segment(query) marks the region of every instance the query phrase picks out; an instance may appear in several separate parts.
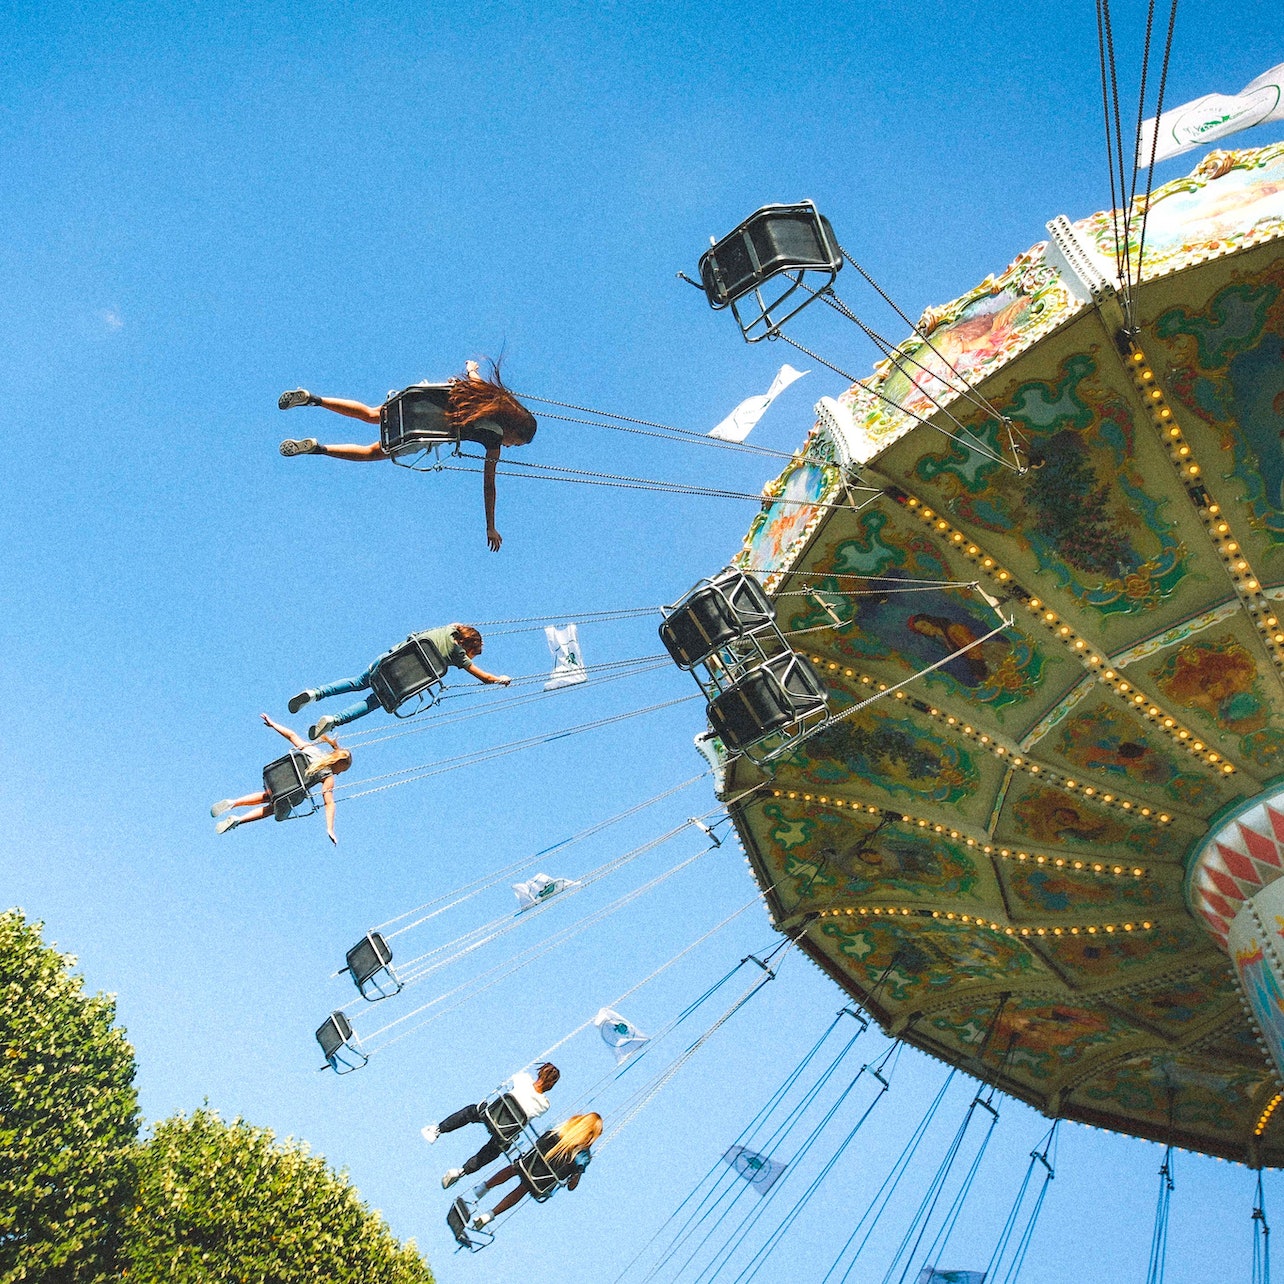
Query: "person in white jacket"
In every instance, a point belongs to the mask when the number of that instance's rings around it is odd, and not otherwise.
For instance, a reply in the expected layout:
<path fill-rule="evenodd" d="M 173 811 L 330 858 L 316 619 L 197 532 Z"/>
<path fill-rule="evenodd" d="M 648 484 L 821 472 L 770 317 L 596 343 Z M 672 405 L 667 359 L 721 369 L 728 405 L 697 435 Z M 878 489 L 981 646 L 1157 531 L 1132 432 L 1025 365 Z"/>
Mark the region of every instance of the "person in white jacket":
<path fill-rule="evenodd" d="M 512 1076 L 508 1091 L 526 1115 L 528 1121 L 546 1113 L 550 1106 L 546 1095 L 560 1078 L 560 1070 L 551 1063 L 544 1063 L 538 1069 L 534 1078 L 523 1070 Z M 450 1168 L 442 1178 L 442 1188 L 449 1188 L 462 1177 L 476 1172 L 504 1154 L 504 1144 L 492 1137 L 459 1168 Z M 420 1133 L 428 1143 L 434 1143 L 440 1135 L 451 1132 L 470 1124 L 483 1122 L 481 1111 L 483 1104 L 469 1105 L 451 1114 L 438 1123 L 425 1126 Z"/>

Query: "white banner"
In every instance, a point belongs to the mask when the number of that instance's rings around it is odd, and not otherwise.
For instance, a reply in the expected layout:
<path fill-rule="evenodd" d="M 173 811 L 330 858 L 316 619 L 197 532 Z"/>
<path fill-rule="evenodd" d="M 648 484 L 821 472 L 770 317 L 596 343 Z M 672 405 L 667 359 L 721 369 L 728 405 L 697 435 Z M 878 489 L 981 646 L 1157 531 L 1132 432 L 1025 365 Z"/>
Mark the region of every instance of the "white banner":
<path fill-rule="evenodd" d="M 789 385 L 809 372 L 801 372 L 786 363 L 780 369 L 766 394 L 752 396 L 743 401 L 722 421 L 707 434 L 711 437 L 735 443 L 743 442 L 753 428 L 759 421 L 774 399 Z"/>
<path fill-rule="evenodd" d="M 594 1019 L 594 1025 L 598 1027 L 604 1041 L 614 1052 L 617 1064 L 622 1063 L 635 1051 L 649 1041 L 649 1037 L 642 1032 L 627 1019 L 609 1008 L 602 1008 Z"/>
<path fill-rule="evenodd" d="M 541 872 L 527 881 L 511 885 L 519 903 L 519 912 L 537 905 L 569 887 L 578 885 L 578 881 L 566 878 L 555 878 Z"/>
<path fill-rule="evenodd" d="M 787 1164 L 778 1162 L 764 1155 L 741 1146 L 737 1145 L 728 1148 L 723 1157 L 724 1161 L 760 1195 L 764 1195 L 785 1171 Z"/>
<path fill-rule="evenodd" d="M 1151 148 L 1157 131 L 1158 137 L 1154 158 L 1156 163 L 1261 123 L 1284 120 L 1284 62 L 1258 77 L 1236 95 L 1210 94 L 1164 112 L 1157 122 L 1153 117 L 1143 122 L 1136 161 L 1138 168 L 1147 168 L 1151 161 Z"/>
<path fill-rule="evenodd" d="M 547 626 L 545 630 L 548 645 L 554 659 L 554 668 L 543 689 L 547 691 L 585 682 L 587 678 L 578 639 L 577 624 L 571 623 L 562 628 Z"/>

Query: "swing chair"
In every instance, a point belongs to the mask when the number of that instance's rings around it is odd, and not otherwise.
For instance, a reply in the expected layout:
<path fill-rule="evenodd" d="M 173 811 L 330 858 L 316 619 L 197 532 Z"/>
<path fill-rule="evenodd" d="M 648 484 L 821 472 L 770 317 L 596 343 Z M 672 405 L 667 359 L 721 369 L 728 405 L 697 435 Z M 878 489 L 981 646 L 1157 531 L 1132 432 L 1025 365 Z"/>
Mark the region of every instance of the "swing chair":
<path fill-rule="evenodd" d="M 384 710 L 399 718 L 410 718 L 438 701 L 448 665 L 436 647 L 422 635 L 414 635 L 391 650 L 379 661 L 371 673 L 370 685 Z M 400 708 L 412 700 L 417 702 L 404 713 Z"/>
<path fill-rule="evenodd" d="M 276 821 L 310 815 L 317 811 L 319 806 L 312 794 L 307 779 L 307 760 L 301 752 L 293 751 L 266 765 L 263 770 L 263 786 Z M 304 803 L 308 803 L 307 810 L 301 810 Z"/>
<path fill-rule="evenodd" d="M 759 584 L 743 571 L 729 567 L 712 578 L 701 581 L 674 606 L 661 609 L 665 619 L 659 630 L 662 643 L 679 667 L 690 673 L 708 700 L 706 711 L 712 729 L 731 756 L 743 754 L 762 766 L 789 752 L 796 741 L 828 719 L 828 690 L 809 662 L 793 651 L 775 619 L 774 609 Z"/>
<path fill-rule="evenodd" d="M 471 1226 L 471 1211 L 464 1197 L 460 1197 L 455 1200 L 447 1214 L 447 1225 L 459 1248 L 465 1248 L 472 1252 L 477 1252 L 486 1247 L 495 1240 L 494 1232 L 486 1229 L 478 1229 Z"/>
<path fill-rule="evenodd" d="M 391 969 L 392 951 L 382 934 L 377 931 L 370 931 L 347 952 L 345 970 L 349 973 L 363 999 L 372 1002 L 395 995 L 401 991 L 403 984 Z"/>
<path fill-rule="evenodd" d="M 459 431 L 446 420 L 450 384 L 420 384 L 390 394 L 380 410 L 380 444 L 385 454 L 396 464 L 417 471 L 433 471 L 443 467 L 437 452 L 444 446 L 452 447 L 451 453 L 459 454 Z"/>
<path fill-rule="evenodd" d="M 361 1048 L 355 1032 L 342 1010 L 335 1010 L 317 1030 L 315 1037 L 322 1050 L 327 1066 L 339 1075 L 349 1073 L 366 1065 L 369 1057 Z"/>
<path fill-rule="evenodd" d="M 707 251 L 699 259 L 700 283 L 713 310 L 730 307 L 745 340 L 750 343 L 777 336 L 782 326 L 831 285 L 843 264 L 843 255 L 830 224 L 810 200 L 796 204 L 763 206 Z M 809 273 L 824 280 L 806 287 L 800 298 L 794 298 Z M 765 293 L 763 287 L 776 277 L 785 278 Z"/>

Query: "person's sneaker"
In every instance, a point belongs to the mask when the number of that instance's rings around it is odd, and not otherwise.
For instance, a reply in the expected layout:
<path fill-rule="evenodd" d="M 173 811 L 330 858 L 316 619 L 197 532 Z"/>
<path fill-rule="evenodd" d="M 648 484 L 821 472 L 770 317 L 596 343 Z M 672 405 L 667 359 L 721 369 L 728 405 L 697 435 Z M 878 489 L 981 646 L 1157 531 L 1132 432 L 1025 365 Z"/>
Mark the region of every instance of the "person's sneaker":
<path fill-rule="evenodd" d="M 481 1230 L 493 1220 L 495 1216 L 493 1212 L 483 1212 L 474 1217 L 472 1223 L 473 1230 Z"/>
<path fill-rule="evenodd" d="M 217 802 L 211 806 L 210 813 L 212 817 L 217 818 L 223 815 L 231 809 L 234 804 L 233 800 L 226 799 Z"/>
<path fill-rule="evenodd" d="M 421 1130 L 421 1135 L 428 1144 L 433 1144 L 439 1138 L 440 1134 L 439 1126 L 435 1123 L 424 1126 Z"/>
<path fill-rule="evenodd" d="M 307 689 L 295 695 L 288 702 L 288 709 L 291 714 L 297 714 L 302 707 L 316 699 L 316 695 L 314 689 Z"/>
<path fill-rule="evenodd" d="M 441 1182 L 443 1189 L 448 1189 L 456 1183 L 464 1174 L 463 1168 L 455 1168 L 447 1171 L 442 1177 Z"/>
<path fill-rule="evenodd" d="M 473 1188 L 468 1197 L 473 1202 L 482 1199 L 487 1193 L 488 1187 L 484 1181 Z"/>
<path fill-rule="evenodd" d="M 315 740 L 330 731 L 336 724 L 336 719 L 334 715 L 327 714 L 320 717 L 314 725 L 309 728 L 309 738 Z"/>
<path fill-rule="evenodd" d="M 279 398 L 278 403 L 279 409 L 284 410 L 309 405 L 316 404 L 317 400 L 310 392 L 302 388 L 283 392 Z"/>
<path fill-rule="evenodd" d="M 280 442 L 279 450 L 281 455 L 287 457 L 304 454 L 316 453 L 318 448 L 318 440 L 313 438 L 305 438 L 303 439 L 287 439 Z"/>
<path fill-rule="evenodd" d="M 225 815 L 222 819 L 218 820 L 215 827 L 217 833 L 222 834 L 230 830 L 235 827 L 240 823 L 241 817 L 234 815 Z"/>

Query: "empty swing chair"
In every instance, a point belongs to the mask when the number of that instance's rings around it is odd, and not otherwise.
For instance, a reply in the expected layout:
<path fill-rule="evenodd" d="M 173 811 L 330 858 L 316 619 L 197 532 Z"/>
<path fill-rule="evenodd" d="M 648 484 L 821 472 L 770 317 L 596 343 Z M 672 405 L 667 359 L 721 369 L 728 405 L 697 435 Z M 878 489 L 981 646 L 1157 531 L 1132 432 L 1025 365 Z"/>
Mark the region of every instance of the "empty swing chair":
<path fill-rule="evenodd" d="M 370 686 L 384 710 L 399 718 L 408 718 L 435 704 L 440 697 L 448 665 L 432 642 L 417 633 L 392 649 L 378 661 L 370 675 Z M 413 706 L 405 708 L 413 700 Z"/>
<path fill-rule="evenodd" d="M 320 808 L 312 793 L 307 778 L 308 761 L 301 752 L 294 750 L 265 766 L 263 770 L 263 785 L 276 822 L 311 815 Z"/>
<path fill-rule="evenodd" d="M 711 578 L 702 580 L 676 605 L 665 608 L 659 637 L 672 659 L 695 679 L 707 699 L 706 714 L 713 730 L 731 756 L 743 754 L 762 766 L 789 752 L 797 741 L 828 720 L 828 689 L 807 660 L 793 651 L 776 621 L 774 609 L 759 584 L 743 571 L 730 567 Z"/>
<path fill-rule="evenodd" d="M 459 454 L 460 436 L 458 429 L 449 423 L 446 417 L 450 385 L 444 384 L 419 384 L 390 394 L 380 409 L 380 444 L 383 451 L 395 464 L 417 471 L 434 471 L 444 467 L 437 454 L 444 447 L 450 447 L 450 453 Z"/>
<path fill-rule="evenodd" d="M 345 971 L 349 973 L 363 999 L 373 1003 L 401 992 L 403 984 L 390 967 L 394 953 L 384 937 L 379 931 L 370 931 L 347 952 Z"/>
<path fill-rule="evenodd" d="M 750 343 L 777 336 L 782 326 L 831 285 L 843 264 L 843 255 L 829 222 L 811 201 L 763 206 L 704 253 L 699 261 L 700 283 L 713 310 L 730 307 L 745 340 Z M 810 273 L 816 284 L 803 284 Z"/>
<path fill-rule="evenodd" d="M 315 1036 L 321 1048 L 327 1066 L 339 1075 L 349 1073 L 366 1065 L 369 1056 L 361 1049 L 359 1039 L 342 1010 L 335 1010 L 317 1030 Z"/>

